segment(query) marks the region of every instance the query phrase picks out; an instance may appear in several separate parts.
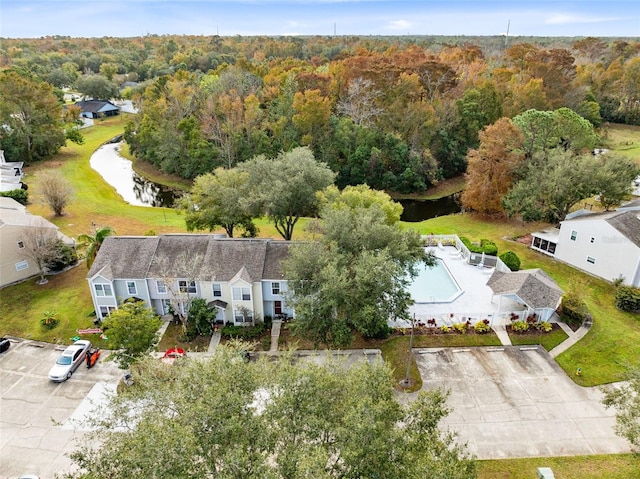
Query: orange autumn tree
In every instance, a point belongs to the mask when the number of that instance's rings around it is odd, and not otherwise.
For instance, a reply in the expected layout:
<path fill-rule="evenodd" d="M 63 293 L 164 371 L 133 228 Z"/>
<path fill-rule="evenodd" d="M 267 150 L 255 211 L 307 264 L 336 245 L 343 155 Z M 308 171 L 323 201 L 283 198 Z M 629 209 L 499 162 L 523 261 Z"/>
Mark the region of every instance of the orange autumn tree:
<path fill-rule="evenodd" d="M 501 203 L 502 196 L 508 191 L 512 184 L 514 171 L 525 157 L 520 149 L 523 142 L 522 132 L 507 118 L 501 118 L 492 125 L 487 126 L 479 135 L 480 144 L 478 149 L 470 150 L 467 156 L 468 165 L 466 176 L 466 188 L 461 198 L 464 209 L 473 210 L 485 215 L 503 214 L 503 209 Z"/>

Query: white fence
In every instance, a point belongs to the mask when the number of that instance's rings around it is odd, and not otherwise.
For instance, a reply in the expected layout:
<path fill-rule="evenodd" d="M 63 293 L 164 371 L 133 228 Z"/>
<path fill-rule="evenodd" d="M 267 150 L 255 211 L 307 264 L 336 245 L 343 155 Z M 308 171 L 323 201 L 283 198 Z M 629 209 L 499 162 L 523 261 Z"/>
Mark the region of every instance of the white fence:
<path fill-rule="evenodd" d="M 477 266 L 482 266 L 488 268 L 495 268 L 499 271 L 506 272 L 512 271 L 498 257 L 484 254 L 474 253 L 470 251 L 457 235 L 453 234 L 449 235 L 422 235 L 425 246 L 432 247 L 454 246 L 465 261 L 469 264 Z"/>

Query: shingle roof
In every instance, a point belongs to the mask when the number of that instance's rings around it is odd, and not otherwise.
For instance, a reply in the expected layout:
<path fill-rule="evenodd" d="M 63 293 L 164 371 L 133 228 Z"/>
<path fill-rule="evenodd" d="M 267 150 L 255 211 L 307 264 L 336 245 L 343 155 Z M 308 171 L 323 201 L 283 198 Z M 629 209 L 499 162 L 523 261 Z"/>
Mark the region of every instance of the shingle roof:
<path fill-rule="evenodd" d="M 534 309 L 541 308 L 551 308 L 555 309 L 558 305 L 563 293 L 562 289 L 541 269 L 531 269 L 514 272 L 503 272 L 496 270 L 489 279 L 487 284 L 492 290 L 494 294 L 503 295 L 517 295 L 525 304 Z"/>
<path fill-rule="evenodd" d="M 263 279 L 271 279 L 276 280 L 285 278 L 282 271 L 282 261 L 288 257 L 289 253 L 289 247 L 292 243 L 288 241 L 270 241 L 267 245 L 266 255 L 263 274 Z"/>
<path fill-rule="evenodd" d="M 118 278 L 125 279 L 143 279 L 147 277 L 147 273 L 158 243 L 158 237 L 127 237 L 109 236 L 104 239 L 97 256 L 88 273 L 87 277 L 91 278 L 98 274 L 112 280 Z"/>
<path fill-rule="evenodd" d="M 623 211 L 605 220 L 617 230 L 628 239 L 637 246 L 640 247 L 640 219 L 637 211 Z"/>
<path fill-rule="evenodd" d="M 114 110 L 120 109 L 109 101 L 103 100 L 86 100 L 84 101 L 80 101 L 73 104 L 80 107 L 83 112 L 88 112 L 97 113 L 101 111 Z M 108 107 L 105 109 L 103 108 Z"/>
<path fill-rule="evenodd" d="M 280 261 L 287 256 L 289 243 L 262 239 L 220 239 L 211 234 L 172 234 L 155 237 L 108 237 L 103 244 L 87 277 L 92 277 L 109 264 L 111 268 L 111 279 L 120 278 L 159 278 L 169 274 L 175 277 L 190 277 L 202 281 L 229 281 L 235 277 L 240 277 L 251 283 L 263 279 L 281 279 Z"/>

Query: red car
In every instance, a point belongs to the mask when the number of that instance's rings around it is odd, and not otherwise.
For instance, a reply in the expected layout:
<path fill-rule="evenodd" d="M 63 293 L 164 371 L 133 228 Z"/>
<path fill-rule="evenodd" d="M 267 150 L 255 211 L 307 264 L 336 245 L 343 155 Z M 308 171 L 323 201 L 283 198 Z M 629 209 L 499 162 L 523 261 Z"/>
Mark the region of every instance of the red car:
<path fill-rule="evenodd" d="M 186 357 L 186 353 L 183 349 L 179 348 L 172 348 L 167 350 L 161 360 L 167 364 L 172 364 L 176 359 Z"/>

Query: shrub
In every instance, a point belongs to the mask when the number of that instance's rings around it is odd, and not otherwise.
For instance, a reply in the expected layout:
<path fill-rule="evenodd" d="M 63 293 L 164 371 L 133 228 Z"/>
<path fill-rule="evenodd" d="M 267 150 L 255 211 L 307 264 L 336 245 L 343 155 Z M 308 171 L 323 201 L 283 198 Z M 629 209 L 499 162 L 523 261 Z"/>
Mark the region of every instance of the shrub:
<path fill-rule="evenodd" d="M 519 333 L 528 331 L 530 326 L 529 323 L 523 320 L 517 320 L 512 323 L 512 331 Z"/>
<path fill-rule="evenodd" d="M 579 295 L 575 292 L 570 292 L 563 296 L 559 312 L 562 318 L 567 324 L 580 325 L 587 319 L 589 312 L 586 305 Z"/>
<path fill-rule="evenodd" d="M 615 304 L 618 309 L 628 312 L 636 312 L 640 311 L 640 288 L 629 286 L 620 286 L 616 289 Z"/>
<path fill-rule="evenodd" d="M 467 327 L 467 323 L 454 323 L 452 326 L 453 330 L 459 333 L 466 333 Z"/>
<path fill-rule="evenodd" d="M 47 268 L 52 271 L 56 272 L 60 271 L 69 266 L 76 265 L 78 258 L 75 248 L 68 246 L 62 240 L 58 240 L 55 245 L 55 252 L 51 260 L 47 264 Z"/>
<path fill-rule="evenodd" d="M 0 192 L 0 196 L 9 197 L 13 199 L 22 205 L 26 205 L 28 202 L 28 192 L 23 189 L 17 189 L 4 192 Z"/>
<path fill-rule="evenodd" d="M 444 333 L 449 333 L 451 330 L 451 328 L 446 325 L 442 325 L 440 328 L 440 330 Z"/>
<path fill-rule="evenodd" d="M 266 329 L 266 325 L 263 323 L 259 323 L 254 326 L 238 326 L 228 325 L 223 327 L 220 334 L 224 337 L 236 339 L 247 340 L 251 340 L 255 339 L 259 337 L 264 333 Z"/>
<path fill-rule="evenodd" d="M 484 318 L 484 320 L 476 322 L 474 326 L 475 332 L 481 334 L 482 334 L 486 333 L 490 331 L 490 324 L 488 320 Z"/>
<path fill-rule="evenodd" d="M 519 257 L 514 252 L 510 251 L 506 251 L 499 256 L 500 260 L 512 271 L 519 271 L 521 263 Z"/>
<path fill-rule="evenodd" d="M 46 329 L 50 330 L 56 327 L 60 320 L 56 316 L 57 312 L 52 310 L 48 310 L 44 311 L 42 317 L 40 321 L 42 326 Z"/>
<path fill-rule="evenodd" d="M 541 332 L 547 333 L 551 331 L 552 330 L 552 326 L 550 322 L 546 321 L 541 321 L 535 325 L 536 329 Z"/>
<path fill-rule="evenodd" d="M 465 237 L 461 237 L 460 239 L 470 252 L 479 254 L 484 253 L 488 255 L 496 256 L 498 251 L 498 247 L 493 241 L 486 239 L 480 239 L 480 245 L 473 244 L 469 239 Z"/>

